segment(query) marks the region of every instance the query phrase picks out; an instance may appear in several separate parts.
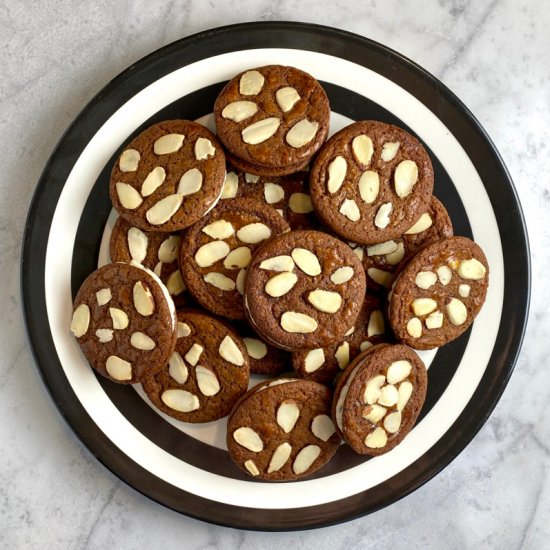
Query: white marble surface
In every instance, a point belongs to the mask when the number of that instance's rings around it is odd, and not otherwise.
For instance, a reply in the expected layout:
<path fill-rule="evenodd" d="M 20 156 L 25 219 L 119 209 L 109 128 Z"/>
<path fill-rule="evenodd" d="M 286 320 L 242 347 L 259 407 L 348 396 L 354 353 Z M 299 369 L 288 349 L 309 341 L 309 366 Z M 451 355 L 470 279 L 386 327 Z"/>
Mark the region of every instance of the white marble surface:
<path fill-rule="evenodd" d="M 36 3 L 2 0 L 0 4 L 0 189 L 0 238 L 3 307 L 0 328 L 0 546 L 8 548 L 173 548 L 276 549 L 291 545 L 295 548 L 469 548 L 547 548 L 550 537 L 550 369 L 549 260 L 550 230 L 550 3 L 531 0 L 401 2 L 397 0 L 350 2 L 337 0 L 327 5 L 309 0 L 151 2 L 69 2 Z M 24 220 L 39 174 L 62 132 L 91 97 L 125 67 L 159 47 L 197 31 L 226 24 L 254 20 L 299 20 L 331 25 L 375 39 L 413 59 L 443 81 L 469 106 L 494 140 L 515 180 L 530 231 L 533 263 L 533 298 L 527 335 L 514 375 L 493 415 L 471 444 L 447 469 L 416 492 L 387 509 L 343 525 L 305 532 L 271 534 L 240 531 L 208 525 L 179 515 L 141 496 L 108 472 L 77 440 L 54 407 L 34 366 L 23 326 L 19 290 L 19 261 Z"/>

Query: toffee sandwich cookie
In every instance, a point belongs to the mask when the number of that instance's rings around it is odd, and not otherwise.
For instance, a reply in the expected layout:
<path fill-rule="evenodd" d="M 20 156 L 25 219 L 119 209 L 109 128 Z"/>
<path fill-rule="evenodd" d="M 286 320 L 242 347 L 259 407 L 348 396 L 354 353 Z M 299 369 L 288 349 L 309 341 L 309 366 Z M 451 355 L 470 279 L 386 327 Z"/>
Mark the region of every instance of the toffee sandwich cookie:
<path fill-rule="evenodd" d="M 328 385 L 333 384 L 337 375 L 347 368 L 350 362 L 361 352 L 374 345 L 387 341 L 385 322 L 382 312 L 381 301 L 376 297 L 367 294 L 360 312 L 352 328 L 344 335 L 344 339 L 340 342 L 321 348 L 297 351 L 292 354 L 292 366 L 301 378 L 312 380 Z"/>
<path fill-rule="evenodd" d="M 380 243 L 399 237 L 412 226 L 427 209 L 432 195 L 434 176 L 431 160 L 427 152 L 418 140 L 403 129 L 377 121 L 360 121 L 342 129 L 325 144 L 315 159 L 310 172 L 310 190 L 315 211 L 325 224 L 333 231 L 347 240 L 368 245 Z"/>
<path fill-rule="evenodd" d="M 353 243 L 354 251 L 361 256 L 367 277 L 368 291 L 388 290 L 393 283 L 394 275 L 420 248 L 444 238 L 453 237 L 453 226 L 446 209 L 436 197 L 432 196 L 428 210 L 421 215 L 417 222 L 400 237 L 376 245 L 364 246 Z"/>
<path fill-rule="evenodd" d="M 333 403 L 333 419 L 341 436 L 357 453 L 375 456 L 388 452 L 403 440 L 415 424 L 425 399 L 427 387 L 427 372 L 423 363 L 415 352 L 406 346 L 382 344 L 371 348 L 356 358 L 342 376 L 336 388 Z"/>
<path fill-rule="evenodd" d="M 174 305 L 165 287 L 153 273 L 137 264 L 112 263 L 98 269 L 88 276 L 80 288 L 75 298 L 71 329 L 90 365 L 102 375 L 116 382 L 125 384 L 136 383 L 157 372 L 164 366 L 174 349 L 176 338 L 176 322 Z"/>
<path fill-rule="evenodd" d="M 246 348 L 241 338 L 224 324 L 205 314 L 191 310 L 182 310 L 177 313 L 177 338 L 176 347 L 169 360 L 162 370 L 142 382 L 143 388 L 154 405 L 165 414 L 182 421 L 195 423 L 212 421 L 226 416 L 237 401 L 247 390 L 249 375 L 249 363 Z"/>
<path fill-rule="evenodd" d="M 296 68 L 277 65 L 270 65 L 245 71 L 234 77 L 223 89 L 215 102 L 214 113 L 218 137 L 231 154 L 230 159 L 234 165 L 246 172 L 262 175 L 283 175 L 295 172 L 304 167 L 327 138 L 330 119 L 330 108 L 326 94 L 318 82 L 310 75 Z"/>
<path fill-rule="evenodd" d="M 180 258 L 180 267 L 182 275 L 189 292 L 203 307 L 216 314 L 232 319 L 241 319 L 245 317 L 243 303 L 244 283 L 247 269 L 254 251 L 262 242 L 289 230 L 288 224 L 277 212 L 260 201 L 252 199 L 233 199 L 221 202 L 214 210 L 185 232 L 182 239 Z"/>
<path fill-rule="evenodd" d="M 307 186 L 308 172 L 302 171 L 291 175 L 279 177 L 275 176 L 264 177 L 238 171 L 229 165 L 221 199 L 238 197 L 259 199 L 275 209 L 288 221 L 291 230 L 304 229 L 312 229 L 318 225 Z"/>
<path fill-rule="evenodd" d="M 230 456 L 238 467 L 250 475 L 259 479 L 274 481 L 296 480 L 311 474 L 327 463 L 337 450 L 340 440 L 330 416 L 332 393 L 326 386 L 305 380 L 279 379 L 268 384 L 263 383 L 255 387 L 237 405 L 228 419 L 227 434 L 227 445 Z"/>
<path fill-rule="evenodd" d="M 111 174 L 110 193 L 114 208 L 132 225 L 148 231 L 173 232 L 189 226 L 197 221 L 215 205 L 220 196 L 225 176 L 225 154 L 215 135 L 202 125 L 187 120 L 170 120 L 153 125 L 130 142 L 117 160 Z"/>
<path fill-rule="evenodd" d="M 178 259 L 181 238 L 179 234 L 172 234 L 144 231 L 131 225 L 122 218 L 118 216 L 112 231 L 110 241 L 110 253 L 111 261 L 128 263 L 133 260 L 154 272 L 166 286 L 177 308 L 187 304 L 189 297 L 178 266 Z"/>
<path fill-rule="evenodd" d="M 253 327 L 268 341 L 274 345 L 289 350 L 318 348 L 340 341 L 355 323 L 365 297 L 365 274 L 360 261 L 348 246 L 334 237 L 321 232 L 304 230 L 291 232 L 271 240 L 263 245 L 252 258 L 245 284 L 245 308 L 247 316 Z"/>
<path fill-rule="evenodd" d="M 476 243 L 465 237 L 454 237 L 439 241 L 423 249 L 402 269 L 395 282 L 389 299 L 388 314 L 391 326 L 398 340 L 416 349 L 430 349 L 439 347 L 457 338 L 468 329 L 484 303 L 489 281 L 489 267 L 484 253 Z"/>

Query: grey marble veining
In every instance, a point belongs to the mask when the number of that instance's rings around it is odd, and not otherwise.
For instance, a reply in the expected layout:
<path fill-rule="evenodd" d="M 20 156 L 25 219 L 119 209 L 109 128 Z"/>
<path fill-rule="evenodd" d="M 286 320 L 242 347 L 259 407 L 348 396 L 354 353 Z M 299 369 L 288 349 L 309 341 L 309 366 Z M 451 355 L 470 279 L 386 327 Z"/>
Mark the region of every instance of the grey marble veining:
<path fill-rule="evenodd" d="M 533 1 L 494 0 L 489 2 L 431 0 L 405 3 L 394 0 L 355 2 L 296 0 L 154 2 L 148 1 L 79 3 L 66 1 L 44 4 L 0 0 L 0 199 L 0 272 L 3 278 L 3 302 L 0 336 L 0 546 L 12 548 L 176 548 L 184 541 L 186 549 L 279 549 L 290 544 L 298 550 L 309 548 L 445 548 L 543 549 L 550 538 L 550 444 L 549 291 L 550 255 L 550 4 Z M 382 511 L 345 524 L 307 532 L 265 534 L 214 527 L 179 515 L 141 496 L 108 472 L 77 440 L 54 407 L 34 366 L 23 326 L 19 293 L 19 263 L 22 234 L 29 202 L 41 171 L 62 132 L 94 94 L 128 65 L 163 45 L 197 31 L 226 24 L 255 20 L 294 20 L 333 25 L 380 41 L 419 63 L 449 86 L 475 114 L 496 144 L 513 177 L 522 203 L 531 239 L 533 270 L 533 302 L 524 346 L 510 383 L 488 422 L 463 453 L 448 468 L 416 492 Z"/>

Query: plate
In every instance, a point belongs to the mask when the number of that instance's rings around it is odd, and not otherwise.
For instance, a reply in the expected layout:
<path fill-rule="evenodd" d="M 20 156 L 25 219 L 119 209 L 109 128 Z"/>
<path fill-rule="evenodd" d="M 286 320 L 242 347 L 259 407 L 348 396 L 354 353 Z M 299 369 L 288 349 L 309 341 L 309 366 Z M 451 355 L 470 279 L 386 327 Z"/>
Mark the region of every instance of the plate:
<path fill-rule="evenodd" d="M 28 335 L 41 376 L 58 409 L 79 438 L 106 467 L 138 491 L 179 512 L 214 523 L 247 529 L 284 530 L 318 527 L 349 520 L 388 505 L 422 485 L 460 453 L 485 422 L 506 386 L 519 352 L 526 323 L 530 291 L 529 249 L 522 213 L 512 181 L 500 157 L 484 130 L 458 98 L 425 70 L 390 49 L 362 37 L 331 28 L 299 23 L 271 22 L 236 25 L 210 30 L 168 45 L 128 68 L 107 86 L 84 108 L 60 141 L 43 171 L 29 211 L 23 245 L 21 286 Z M 109 171 L 122 146 L 151 123 L 171 118 L 199 119 L 208 124 L 214 100 L 224 83 L 242 69 L 269 64 L 292 64 L 313 74 L 327 90 L 332 110 L 332 131 L 358 119 L 375 119 L 397 124 L 415 134 L 427 146 L 435 166 L 435 193 L 448 208 L 457 234 L 471 237 L 484 248 L 492 271 L 486 303 L 471 329 L 456 341 L 426 356 L 430 365 L 428 396 L 419 423 L 403 442 L 390 453 L 371 459 L 359 456 L 342 444 L 334 459 L 311 479 L 277 484 L 251 481 L 232 464 L 223 445 L 223 421 L 194 427 L 168 420 L 151 408 L 138 388 L 117 385 L 94 375 L 69 332 L 73 297 L 85 277 L 105 260 L 104 253 L 113 218 L 108 193 Z"/>

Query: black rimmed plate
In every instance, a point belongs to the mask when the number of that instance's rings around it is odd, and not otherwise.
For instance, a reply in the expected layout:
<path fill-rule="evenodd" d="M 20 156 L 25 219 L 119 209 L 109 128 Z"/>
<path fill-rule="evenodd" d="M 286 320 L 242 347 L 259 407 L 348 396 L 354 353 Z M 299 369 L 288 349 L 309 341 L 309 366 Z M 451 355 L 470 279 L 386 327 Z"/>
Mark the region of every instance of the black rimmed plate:
<path fill-rule="evenodd" d="M 426 482 L 461 452 L 487 419 L 507 384 L 520 348 L 528 312 L 530 281 L 528 242 L 520 206 L 511 180 L 495 148 L 475 118 L 449 90 L 421 68 L 380 44 L 339 30 L 306 24 L 269 22 L 237 25 L 200 33 L 164 47 L 127 69 L 94 98 L 68 129 L 44 169 L 28 215 L 22 258 L 22 290 L 28 334 L 38 367 L 53 400 L 73 430 L 96 457 L 120 478 L 147 496 L 179 512 L 214 523 L 250 529 L 287 530 L 328 525 L 364 515 L 394 502 Z M 435 193 L 448 208 L 457 234 L 473 237 L 485 250 L 491 269 L 491 282 L 485 306 L 471 329 L 454 343 L 422 356 L 430 364 L 428 398 L 420 421 L 403 443 L 387 454 L 368 461 L 342 446 L 334 459 L 311 479 L 280 484 L 259 483 L 243 476 L 231 462 L 224 447 L 224 421 L 198 426 L 180 424 L 152 410 L 138 388 L 116 385 L 94 376 L 69 332 L 72 298 L 86 275 L 106 260 L 105 250 L 113 220 L 108 193 L 109 168 L 124 144 L 151 123 L 170 118 L 198 119 L 210 125 L 213 102 L 224 82 L 243 69 L 268 64 L 291 64 L 312 73 L 325 87 L 332 107 L 332 132 L 357 119 L 376 119 L 397 124 L 418 136 L 430 151 L 436 172 Z"/>

